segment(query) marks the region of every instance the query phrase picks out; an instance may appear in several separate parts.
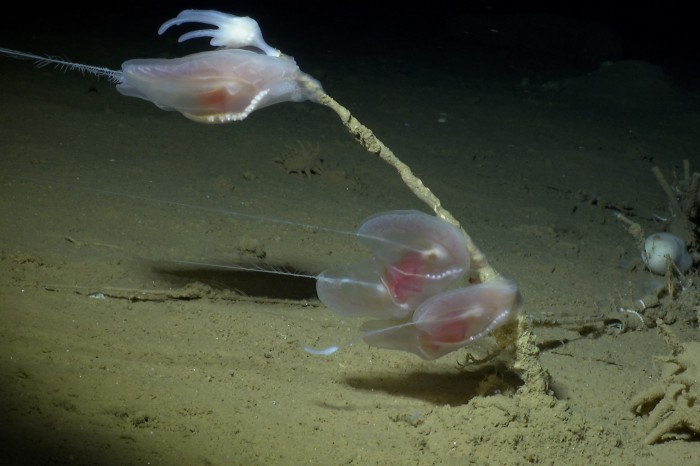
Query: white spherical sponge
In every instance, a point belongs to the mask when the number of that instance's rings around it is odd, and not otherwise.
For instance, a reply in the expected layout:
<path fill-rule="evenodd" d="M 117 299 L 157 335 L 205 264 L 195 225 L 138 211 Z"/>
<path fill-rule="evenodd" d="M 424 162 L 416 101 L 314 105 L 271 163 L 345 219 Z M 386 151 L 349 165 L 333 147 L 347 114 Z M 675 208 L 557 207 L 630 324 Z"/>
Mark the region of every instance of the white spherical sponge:
<path fill-rule="evenodd" d="M 691 266 L 693 261 L 682 239 L 675 235 L 667 232 L 653 234 L 646 238 L 642 254 L 642 259 L 645 264 L 652 272 L 663 275 L 665 274 L 668 267 L 668 260 L 671 260 L 681 272 L 687 271 Z"/>

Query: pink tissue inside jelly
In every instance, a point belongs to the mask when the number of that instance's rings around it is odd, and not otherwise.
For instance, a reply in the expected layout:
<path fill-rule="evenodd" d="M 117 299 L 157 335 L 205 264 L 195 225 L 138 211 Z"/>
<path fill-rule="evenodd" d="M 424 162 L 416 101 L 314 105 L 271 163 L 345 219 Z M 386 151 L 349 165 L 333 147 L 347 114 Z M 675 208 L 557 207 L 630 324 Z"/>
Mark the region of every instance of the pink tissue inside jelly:
<path fill-rule="evenodd" d="M 219 87 L 209 92 L 203 93 L 198 96 L 201 106 L 205 108 L 215 109 L 222 112 L 227 110 L 228 102 L 231 96 L 229 92 L 223 87 Z"/>
<path fill-rule="evenodd" d="M 394 299 L 401 303 L 405 302 L 414 296 L 422 292 L 425 282 L 424 258 L 420 252 L 408 252 L 396 263 L 389 267 L 385 267 L 385 276 L 388 288 Z"/>
<path fill-rule="evenodd" d="M 459 310 L 452 313 L 455 315 L 454 320 L 449 320 L 449 314 L 441 317 L 447 321 L 440 326 L 431 325 L 430 333 L 426 332 L 422 332 L 420 336 L 421 340 L 426 347 L 435 350 L 441 347 L 441 344 L 450 343 L 459 343 L 463 341 L 467 338 L 471 326 L 470 320 L 460 315 L 463 311 Z"/>

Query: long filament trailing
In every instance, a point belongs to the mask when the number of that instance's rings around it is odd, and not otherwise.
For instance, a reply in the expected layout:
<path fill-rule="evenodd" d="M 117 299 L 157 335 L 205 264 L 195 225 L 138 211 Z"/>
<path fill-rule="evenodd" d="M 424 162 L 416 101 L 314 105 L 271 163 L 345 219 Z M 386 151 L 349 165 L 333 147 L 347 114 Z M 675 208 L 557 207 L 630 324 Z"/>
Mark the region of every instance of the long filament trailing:
<path fill-rule="evenodd" d="M 0 48 L 0 54 L 19 59 L 33 60 L 36 67 L 41 68 L 51 65 L 62 71 L 77 71 L 83 74 L 87 74 L 99 77 L 105 76 L 113 83 L 118 84 L 123 82 L 123 72 L 110 69 L 109 68 L 77 63 L 49 56 L 43 56 L 25 52 L 4 48 Z"/>

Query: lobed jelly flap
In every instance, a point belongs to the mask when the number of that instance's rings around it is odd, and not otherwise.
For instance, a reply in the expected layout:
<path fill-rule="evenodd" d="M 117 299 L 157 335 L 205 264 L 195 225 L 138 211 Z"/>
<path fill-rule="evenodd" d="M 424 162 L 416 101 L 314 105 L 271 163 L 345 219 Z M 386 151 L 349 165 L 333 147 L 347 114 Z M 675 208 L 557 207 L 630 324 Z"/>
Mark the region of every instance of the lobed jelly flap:
<path fill-rule="evenodd" d="M 347 317 L 399 318 L 408 316 L 413 308 L 395 301 L 384 283 L 379 264 L 372 258 L 366 261 L 348 266 L 336 267 L 325 270 L 317 276 L 317 294 L 322 303 L 338 316 Z"/>
<path fill-rule="evenodd" d="M 415 210 L 402 210 L 383 213 L 367 218 L 358 231 L 358 242 L 371 249 L 377 262 L 381 265 L 385 283 L 395 300 L 408 305 L 414 308 L 430 297 L 444 290 L 467 273 L 470 263 L 464 236 L 458 228 L 434 216 Z"/>
<path fill-rule="evenodd" d="M 499 327 L 516 317 L 522 308 L 522 298 L 514 282 L 510 281 L 501 281 L 468 286 L 439 294 L 426 301 L 416 309 L 411 320 L 407 322 L 394 320 L 370 321 L 364 324 L 360 329 L 366 332 L 363 338 L 365 342 L 373 346 L 411 352 L 427 360 L 435 359 L 465 346 L 472 342 L 489 334 Z"/>

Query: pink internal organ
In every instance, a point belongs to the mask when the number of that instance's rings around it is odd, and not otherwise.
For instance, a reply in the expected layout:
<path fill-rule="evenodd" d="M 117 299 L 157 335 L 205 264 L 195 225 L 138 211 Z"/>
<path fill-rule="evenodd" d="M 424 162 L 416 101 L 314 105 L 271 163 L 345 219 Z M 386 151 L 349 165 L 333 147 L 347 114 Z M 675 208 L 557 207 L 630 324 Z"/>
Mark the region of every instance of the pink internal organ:
<path fill-rule="evenodd" d="M 463 316 L 459 317 L 464 314 L 462 310 L 457 310 L 441 317 L 444 323 L 436 325 L 431 325 L 430 331 L 424 331 L 420 332 L 420 340 L 424 347 L 432 351 L 440 349 L 444 344 L 459 343 L 468 339 L 472 325 L 471 319 Z"/>
<path fill-rule="evenodd" d="M 384 269 L 384 275 L 388 290 L 394 299 L 400 303 L 405 303 L 423 292 L 426 279 L 426 272 L 425 261 L 422 253 L 412 251 L 407 253 L 395 264 Z"/>

